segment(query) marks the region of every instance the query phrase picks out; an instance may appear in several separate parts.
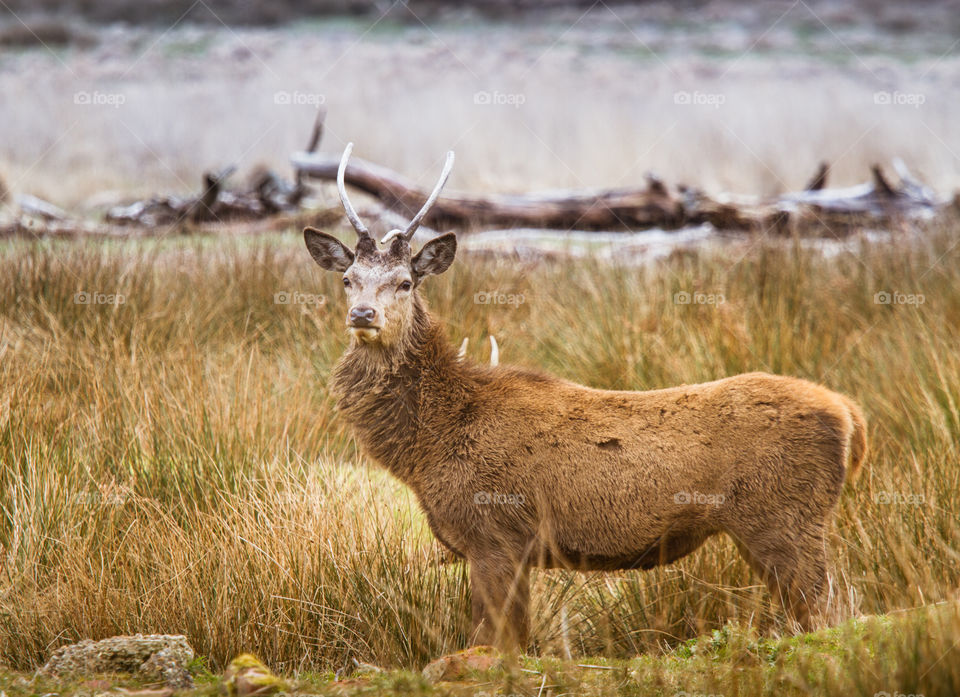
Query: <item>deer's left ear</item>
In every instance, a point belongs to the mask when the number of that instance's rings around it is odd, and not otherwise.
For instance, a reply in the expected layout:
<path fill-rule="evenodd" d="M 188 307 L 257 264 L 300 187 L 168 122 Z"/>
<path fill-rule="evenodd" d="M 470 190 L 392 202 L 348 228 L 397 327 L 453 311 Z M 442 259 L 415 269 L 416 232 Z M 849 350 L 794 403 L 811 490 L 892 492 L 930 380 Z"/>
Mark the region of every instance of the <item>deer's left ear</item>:
<path fill-rule="evenodd" d="M 430 274 L 440 274 L 447 270 L 454 260 L 457 247 L 456 237 L 453 232 L 449 232 L 433 239 L 426 243 L 412 260 L 411 264 L 413 272 L 418 279 Z"/>

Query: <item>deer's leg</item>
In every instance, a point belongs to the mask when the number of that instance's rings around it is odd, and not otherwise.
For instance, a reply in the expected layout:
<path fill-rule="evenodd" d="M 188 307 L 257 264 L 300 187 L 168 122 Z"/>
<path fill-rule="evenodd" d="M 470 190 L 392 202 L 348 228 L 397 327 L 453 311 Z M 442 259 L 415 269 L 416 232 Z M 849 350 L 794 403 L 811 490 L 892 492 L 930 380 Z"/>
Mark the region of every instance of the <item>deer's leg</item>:
<path fill-rule="evenodd" d="M 527 566 L 507 559 L 486 557 L 470 560 L 473 625 L 473 644 L 491 644 L 506 650 L 525 650 L 528 641 L 529 573 Z"/>
<path fill-rule="evenodd" d="M 824 437 L 819 431 L 830 425 L 825 418 L 805 446 L 800 442 L 795 453 L 770 459 L 761 479 L 743 484 L 727 505 L 720 507 L 717 513 L 723 517 L 722 527 L 736 542 L 743 556 L 763 579 L 774 597 L 791 617 L 807 632 L 821 620 L 823 594 L 828 587 L 827 574 L 826 536 L 843 486 L 845 447 L 841 440 Z"/>
<path fill-rule="evenodd" d="M 826 565 L 825 542 L 823 530 L 815 525 L 800 530 L 789 536 L 760 535 L 750 538 L 736 540 L 738 548 L 753 568 L 764 580 L 773 596 L 804 631 L 810 631 L 814 626 L 818 617 L 820 608 L 819 602 L 826 585 Z"/>

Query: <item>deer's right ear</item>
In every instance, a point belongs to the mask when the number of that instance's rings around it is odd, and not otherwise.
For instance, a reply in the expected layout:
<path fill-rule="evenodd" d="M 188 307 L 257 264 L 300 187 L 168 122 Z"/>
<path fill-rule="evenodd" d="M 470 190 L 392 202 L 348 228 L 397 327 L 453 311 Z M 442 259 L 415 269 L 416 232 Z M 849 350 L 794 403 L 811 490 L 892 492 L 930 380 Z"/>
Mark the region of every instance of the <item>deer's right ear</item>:
<path fill-rule="evenodd" d="M 304 239 L 308 250 L 315 261 L 325 270 L 343 272 L 352 265 L 354 258 L 354 253 L 334 236 L 311 227 L 305 227 L 304 232 Z"/>
<path fill-rule="evenodd" d="M 440 274 L 447 270 L 452 263 L 456 254 L 457 244 L 456 237 L 453 232 L 448 232 L 428 241 L 411 261 L 411 266 L 415 276 L 419 279 L 429 274 Z"/>

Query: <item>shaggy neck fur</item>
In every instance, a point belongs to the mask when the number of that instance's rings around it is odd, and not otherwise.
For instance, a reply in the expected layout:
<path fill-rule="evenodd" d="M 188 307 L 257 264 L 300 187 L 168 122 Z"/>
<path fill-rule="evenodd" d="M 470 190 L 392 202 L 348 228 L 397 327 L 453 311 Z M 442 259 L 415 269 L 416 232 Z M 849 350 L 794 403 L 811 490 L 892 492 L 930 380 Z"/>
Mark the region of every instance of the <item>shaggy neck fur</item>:
<path fill-rule="evenodd" d="M 482 369 L 461 360 L 446 339 L 441 326 L 430 314 L 420 296 L 415 293 L 409 324 L 397 344 L 387 347 L 354 341 L 334 369 L 332 387 L 340 410 L 351 425 L 363 449 L 396 476 L 410 485 L 415 485 L 416 472 L 430 464 L 434 458 L 422 435 L 428 421 L 435 421 L 455 412 L 468 400 L 482 373 Z"/>

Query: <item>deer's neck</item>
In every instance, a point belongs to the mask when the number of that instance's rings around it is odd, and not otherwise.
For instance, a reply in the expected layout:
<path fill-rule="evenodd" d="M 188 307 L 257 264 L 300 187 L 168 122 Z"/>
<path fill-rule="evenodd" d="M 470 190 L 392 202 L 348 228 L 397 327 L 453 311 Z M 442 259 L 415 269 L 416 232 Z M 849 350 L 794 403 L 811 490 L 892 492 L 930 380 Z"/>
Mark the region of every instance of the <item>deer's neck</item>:
<path fill-rule="evenodd" d="M 436 446 L 426 434 L 428 423 L 443 419 L 471 392 L 471 368 L 459 359 L 454 349 L 445 338 L 442 327 L 429 313 L 418 296 L 415 300 L 412 324 L 405 338 L 397 347 L 388 350 L 359 344 L 351 346 L 334 369 L 332 387 L 341 413 L 351 425 L 362 449 L 404 482 L 412 485 L 417 470 L 429 465 Z"/>

